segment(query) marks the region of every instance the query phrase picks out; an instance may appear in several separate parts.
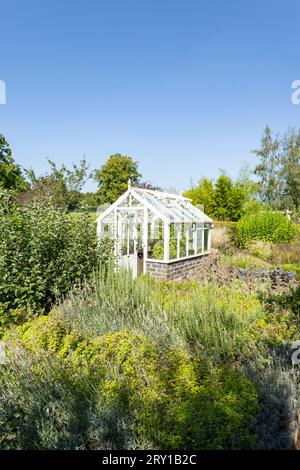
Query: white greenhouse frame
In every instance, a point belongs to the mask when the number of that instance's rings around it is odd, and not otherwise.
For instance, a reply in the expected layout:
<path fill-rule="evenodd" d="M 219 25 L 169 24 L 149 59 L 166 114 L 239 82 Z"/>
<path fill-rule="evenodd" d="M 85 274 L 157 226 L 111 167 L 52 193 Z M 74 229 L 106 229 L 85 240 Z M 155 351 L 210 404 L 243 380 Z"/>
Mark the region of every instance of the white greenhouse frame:
<path fill-rule="evenodd" d="M 213 226 L 213 220 L 192 204 L 191 200 L 180 195 L 140 188 L 131 186 L 129 180 L 127 191 L 97 217 L 97 235 L 99 239 L 109 237 L 114 241 L 114 254 L 119 266 L 130 268 L 134 277 L 139 273 L 147 272 L 147 262 L 156 263 L 172 263 L 178 261 L 198 257 L 211 251 L 211 230 Z"/>

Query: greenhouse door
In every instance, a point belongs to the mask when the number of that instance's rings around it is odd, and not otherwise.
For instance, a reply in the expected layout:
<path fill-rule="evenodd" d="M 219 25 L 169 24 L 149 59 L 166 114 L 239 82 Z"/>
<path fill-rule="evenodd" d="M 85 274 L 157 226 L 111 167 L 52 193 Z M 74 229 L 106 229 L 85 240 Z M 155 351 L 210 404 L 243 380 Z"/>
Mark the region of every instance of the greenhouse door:
<path fill-rule="evenodd" d="M 119 213 L 118 221 L 119 231 L 119 253 L 118 262 L 119 266 L 130 270 L 134 279 L 137 275 L 137 270 L 138 260 L 137 251 L 138 243 L 137 228 L 136 213 L 131 212 L 125 215 L 123 211 Z"/>

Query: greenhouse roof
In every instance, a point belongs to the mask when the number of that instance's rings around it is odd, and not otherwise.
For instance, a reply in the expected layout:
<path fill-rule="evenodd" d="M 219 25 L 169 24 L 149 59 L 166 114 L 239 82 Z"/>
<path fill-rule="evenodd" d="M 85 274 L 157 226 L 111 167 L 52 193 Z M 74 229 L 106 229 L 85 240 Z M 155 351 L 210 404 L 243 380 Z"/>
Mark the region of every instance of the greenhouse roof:
<path fill-rule="evenodd" d="M 168 223 L 179 223 L 183 222 L 188 223 L 211 223 L 214 221 L 206 215 L 203 211 L 193 205 L 190 199 L 174 194 L 135 187 L 131 187 L 130 182 L 129 182 L 127 191 L 120 197 L 97 218 L 99 222 L 103 221 L 108 216 L 116 209 L 127 211 L 137 209 L 147 208 L 157 217 Z"/>

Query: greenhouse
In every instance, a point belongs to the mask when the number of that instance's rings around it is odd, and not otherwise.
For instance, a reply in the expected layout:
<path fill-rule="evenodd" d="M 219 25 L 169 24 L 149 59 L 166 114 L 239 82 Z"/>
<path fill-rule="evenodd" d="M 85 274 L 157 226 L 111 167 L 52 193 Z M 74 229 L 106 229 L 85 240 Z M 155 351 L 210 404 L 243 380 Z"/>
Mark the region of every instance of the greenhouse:
<path fill-rule="evenodd" d="M 128 190 L 98 216 L 97 221 L 97 235 L 99 239 L 108 237 L 114 241 L 114 254 L 118 265 L 130 269 L 134 278 L 137 274 L 149 272 L 153 277 L 161 279 L 182 279 L 200 265 L 202 256 L 209 254 L 211 245 L 211 230 L 214 222 L 201 210 L 192 204 L 191 200 L 179 195 L 133 187 L 128 181 Z"/>

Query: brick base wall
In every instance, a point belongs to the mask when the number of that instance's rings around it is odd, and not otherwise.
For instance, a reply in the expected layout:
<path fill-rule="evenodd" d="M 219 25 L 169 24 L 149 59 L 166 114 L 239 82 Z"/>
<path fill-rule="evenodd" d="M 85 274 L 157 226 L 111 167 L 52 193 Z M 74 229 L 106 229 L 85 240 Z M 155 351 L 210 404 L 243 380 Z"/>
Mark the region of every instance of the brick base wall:
<path fill-rule="evenodd" d="M 151 261 L 146 261 L 146 271 L 151 274 L 154 279 L 163 280 L 183 281 L 187 279 L 192 275 L 196 274 L 201 268 L 207 259 L 207 257 L 211 254 L 209 253 L 188 259 L 176 261 L 170 263 L 166 263 Z"/>

